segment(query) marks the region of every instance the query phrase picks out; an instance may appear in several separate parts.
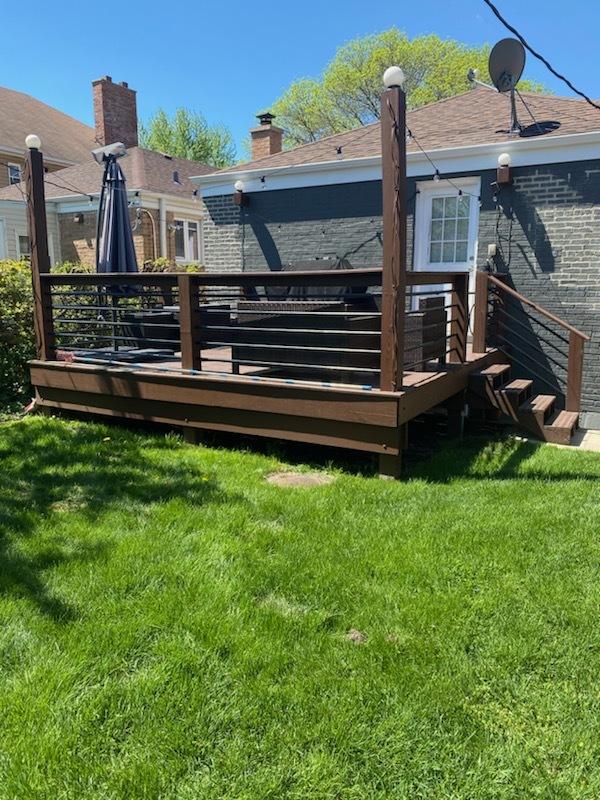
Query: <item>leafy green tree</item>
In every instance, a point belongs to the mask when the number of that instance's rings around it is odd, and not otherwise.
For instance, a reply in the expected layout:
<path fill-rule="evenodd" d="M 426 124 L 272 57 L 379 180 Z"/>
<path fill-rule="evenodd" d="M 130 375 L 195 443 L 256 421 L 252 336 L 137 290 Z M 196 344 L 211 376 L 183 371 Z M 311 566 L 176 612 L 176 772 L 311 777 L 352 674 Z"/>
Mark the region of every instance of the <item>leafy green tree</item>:
<path fill-rule="evenodd" d="M 230 132 L 222 125 L 209 125 L 201 114 L 180 107 L 171 118 L 160 108 L 146 125 L 140 127 L 140 142 L 141 146 L 177 157 L 198 161 L 220 167 L 230 166 L 235 160 L 235 146 Z"/>
<path fill-rule="evenodd" d="M 387 67 L 393 64 L 401 65 L 406 77 L 405 89 L 409 108 L 415 108 L 468 90 L 467 75 L 469 68 L 478 69 L 480 79 L 489 82 L 487 63 L 490 49 L 488 45 L 472 47 L 431 34 L 410 39 L 396 27 L 384 32 L 352 40 L 338 49 L 334 58 L 325 69 L 320 79 L 305 78 L 295 81 L 277 101 L 273 108 L 278 124 L 286 129 L 286 146 L 294 146 L 373 122 L 379 117 L 379 100 L 382 89 L 382 74 Z M 519 84 L 519 89 L 542 91 L 542 86 L 523 79 Z"/>

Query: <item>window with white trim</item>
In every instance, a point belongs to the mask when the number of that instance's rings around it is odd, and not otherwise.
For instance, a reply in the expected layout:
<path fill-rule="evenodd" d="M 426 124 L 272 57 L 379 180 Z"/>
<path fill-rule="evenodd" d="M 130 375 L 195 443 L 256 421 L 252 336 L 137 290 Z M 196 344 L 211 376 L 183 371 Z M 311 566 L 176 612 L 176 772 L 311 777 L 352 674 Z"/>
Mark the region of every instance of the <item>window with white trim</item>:
<path fill-rule="evenodd" d="M 16 237 L 17 259 L 29 259 L 31 254 L 30 240 L 27 234 L 20 232 L 16 232 Z"/>
<path fill-rule="evenodd" d="M 470 206 L 471 197 L 467 195 L 457 196 L 455 192 L 453 195 L 432 198 L 430 229 L 429 234 L 429 264 L 444 264 L 463 263 L 467 261 L 468 254 Z"/>
<path fill-rule="evenodd" d="M 183 262 L 199 262 L 201 255 L 201 239 L 200 222 L 198 221 L 179 219 L 181 220 L 174 220 L 175 236 L 175 253 L 176 261 Z"/>
<path fill-rule="evenodd" d="M 22 170 L 21 165 L 12 163 L 8 163 L 7 167 L 8 169 L 8 175 L 9 185 L 12 185 L 20 183 L 22 178 Z"/>

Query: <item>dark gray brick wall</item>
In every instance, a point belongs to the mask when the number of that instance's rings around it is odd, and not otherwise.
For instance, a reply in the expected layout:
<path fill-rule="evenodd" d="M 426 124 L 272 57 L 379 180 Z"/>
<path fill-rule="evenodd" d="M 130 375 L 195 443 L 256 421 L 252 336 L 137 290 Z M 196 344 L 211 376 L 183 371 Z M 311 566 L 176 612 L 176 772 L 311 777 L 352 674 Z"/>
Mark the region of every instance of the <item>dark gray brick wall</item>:
<path fill-rule="evenodd" d="M 478 255 L 478 267 L 486 266 L 488 244 L 497 243 L 500 249 L 493 268 L 509 274 L 509 280 L 517 290 L 546 307 L 593 337 L 586 349 L 583 409 L 600 414 L 600 160 L 514 169 L 514 185 L 501 191 L 495 203 L 492 187 L 496 170 L 481 173 L 482 185 Z M 207 217 L 204 227 L 206 265 L 209 270 L 251 270 L 274 269 L 298 260 L 345 257 L 355 266 L 373 266 L 381 263 L 381 182 L 375 182 L 251 193 L 249 205 L 242 211 L 233 204 L 231 195 L 206 199 Z M 564 357 L 542 342 L 537 333 L 547 334 L 519 314 L 511 335 L 518 338 L 519 349 L 543 366 L 540 376 L 550 381 L 551 387 L 539 381 L 535 389 L 546 392 L 563 387 L 561 370 L 552 361 L 562 362 Z M 412 264 L 414 199 L 415 179 L 409 181 L 408 258 Z"/>
<path fill-rule="evenodd" d="M 482 206 L 480 216 L 478 262 L 480 268 L 485 266 L 488 244 L 498 242 L 500 251 L 494 266 L 499 272 L 508 274 L 509 283 L 521 293 L 552 311 L 592 337 L 586 347 L 582 409 L 596 415 L 600 414 L 600 160 L 514 169 L 514 185 L 501 190 L 495 204 L 491 185 L 495 177 L 492 171 L 482 174 Z M 547 377 L 547 370 L 553 373 L 559 389 L 564 389 L 564 371 L 553 362 L 566 363 L 566 358 L 542 340 L 542 336 L 555 343 L 557 339 L 521 316 L 517 321 L 529 327 L 523 328 L 515 322 L 510 338 L 521 338 L 519 352 L 527 352 L 544 365 L 543 378 Z M 552 388 L 538 381 L 536 388 L 548 394 Z M 569 345 L 558 341 L 559 348 L 566 353 Z"/>

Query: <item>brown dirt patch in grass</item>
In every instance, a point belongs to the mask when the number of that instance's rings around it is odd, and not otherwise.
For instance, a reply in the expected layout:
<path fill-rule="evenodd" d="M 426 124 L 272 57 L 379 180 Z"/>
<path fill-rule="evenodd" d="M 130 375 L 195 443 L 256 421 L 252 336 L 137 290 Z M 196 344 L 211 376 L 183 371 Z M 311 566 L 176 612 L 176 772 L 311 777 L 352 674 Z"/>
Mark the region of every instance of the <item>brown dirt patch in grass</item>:
<path fill-rule="evenodd" d="M 266 478 L 267 482 L 280 487 L 289 488 L 310 487 L 328 485 L 334 481 L 334 477 L 325 473 L 317 472 L 312 472 L 306 473 L 287 471 L 282 471 L 269 474 Z"/>
<path fill-rule="evenodd" d="M 346 635 L 346 638 L 353 643 L 359 645 L 365 643 L 367 638 L 365 634 L 356 629 L 350 629 Z"/>

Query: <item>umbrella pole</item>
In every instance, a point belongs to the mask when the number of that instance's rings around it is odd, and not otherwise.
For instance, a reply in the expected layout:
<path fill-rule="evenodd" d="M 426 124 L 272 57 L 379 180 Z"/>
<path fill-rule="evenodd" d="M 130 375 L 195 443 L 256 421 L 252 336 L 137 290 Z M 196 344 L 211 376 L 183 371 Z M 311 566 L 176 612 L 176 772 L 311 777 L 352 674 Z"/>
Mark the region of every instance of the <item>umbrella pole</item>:
<path fill-rule="evenodd" d="M 116 307 L 116 303 L 118 303 L 118 299 L 113 293 L 111 296 L 111 305 L 112 309 L 111 311 L 112 323 L 111 327 L 112 331 L 113 348 L 115 352 L 118 352 L 119 347 L 116 333 L 117 315 Z"/>

